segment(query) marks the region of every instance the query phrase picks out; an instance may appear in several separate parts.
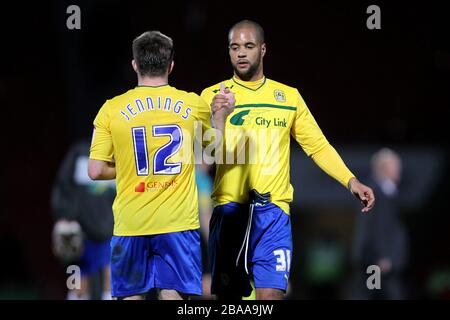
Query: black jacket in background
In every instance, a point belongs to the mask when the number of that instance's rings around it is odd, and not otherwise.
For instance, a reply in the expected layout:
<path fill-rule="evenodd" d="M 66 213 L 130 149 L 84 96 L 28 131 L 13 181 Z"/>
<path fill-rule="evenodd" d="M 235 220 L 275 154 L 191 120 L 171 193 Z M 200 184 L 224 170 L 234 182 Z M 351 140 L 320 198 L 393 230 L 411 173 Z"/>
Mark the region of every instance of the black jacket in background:
<path fill-rule="evenodd" d="M 401 272 L 406 266 L 408 262 L 408 240 L 406 231 L 399 218 L 398 195 L 390 197 L 384 194 L 380 187 L 375 181 L 370 184 L 373 189 L 376 199 L 375 205 L 373 209 L 367 213 L 359 213 L 357 218 L 355 238 L 353 245 L 353 262 L 357 267 L 365 269 L 367 266 L 377 264 L 381 258 L 389 258 L 392 262 L 392 272 Z"/>
<path fill-rule="evenodd" d="M 87 174 L 87 162 L 89 155 L 90 144 L 87 142 L 78 142 L 71 147 L 64 159 L 61 165 L 52 190 L 51 199 L 52 213 L 55 220 L 63 218 L 70 220 L 75 220 L 79 222 L 87 239 L 94 241 L 105 241 L 111 239 L 113 228 L 113 220 L 112 205 L 115 195 L 115 185 L 110 181 L 91 181 Z"/>

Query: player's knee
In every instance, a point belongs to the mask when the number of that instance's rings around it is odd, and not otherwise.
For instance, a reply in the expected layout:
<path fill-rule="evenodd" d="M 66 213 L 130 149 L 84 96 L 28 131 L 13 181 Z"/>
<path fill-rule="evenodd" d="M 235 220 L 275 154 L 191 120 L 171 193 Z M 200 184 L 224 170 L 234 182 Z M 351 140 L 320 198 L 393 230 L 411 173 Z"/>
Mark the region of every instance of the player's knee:
<path fill-rule="evenodd" d="M 282 290 L 270 288 L 257 288 L 256 291 L 256 300 L 283 300 L 284 298 L 284 293 Z"/>
<path fill-rule="evenodd" d="M 175 290 L 165 289 L 161 289 L 160 291 L 159 289 L 158 299 L 161 300 L 187 300 L 188 296 L 179 292 Z"/>
<path fill-rule="evenodd" d="M 145 300 L 145 296 L 141 295 L 133 295 L 133 296 L 117 297 L 117 300 Z"/>

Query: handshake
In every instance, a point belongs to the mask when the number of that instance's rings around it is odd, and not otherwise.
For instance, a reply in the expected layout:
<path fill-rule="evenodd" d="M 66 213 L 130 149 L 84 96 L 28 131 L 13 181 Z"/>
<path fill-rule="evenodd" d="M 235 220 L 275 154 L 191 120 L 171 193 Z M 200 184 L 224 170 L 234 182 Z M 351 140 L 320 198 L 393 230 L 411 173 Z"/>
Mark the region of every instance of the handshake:
<path fill-rule="evenodd" d="M 229 89 L 225 87 L 223 81 L 220 86 L 220 92 L 214 96 L 211 105 L 212 116 L 213 122 L 213 126 L 223 132 L 225 125 L 225 121 L 228 115 L 230 115 L 234 110 L 235 104 L 235 100 L 234 93 L 229 90 Z"/>

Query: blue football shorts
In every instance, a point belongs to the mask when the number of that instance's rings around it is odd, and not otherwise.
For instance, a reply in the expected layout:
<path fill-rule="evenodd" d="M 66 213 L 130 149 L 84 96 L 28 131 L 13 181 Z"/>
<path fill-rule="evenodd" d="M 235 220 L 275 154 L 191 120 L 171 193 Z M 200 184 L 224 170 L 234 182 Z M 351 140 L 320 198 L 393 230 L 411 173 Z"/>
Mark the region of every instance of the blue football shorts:
<path fill-rule="evenodd" d="M 111 288 L 113 297 L 123 297 L 146 294 L 153 288 L 164 289 L 171 289 L 187 295 L 202 295 L 202 273 L 201 258 L 200 235 L 199 230 L 189 230 L 185 231 L 145 236 L 113 236 L 111 242 Z"/>
<path fill-rule="evenodd" d="M 290 264 L 292 257 L 292 238 L 290 216 L 272 202 L 264 205 L 254 206 L 252 215 L 249 214 L 249 206 L 232 202 L 214 208 L 210 223 L 209 252 L 211 261 L 212 281 L 211 290 L 213 294 L 224 295 L 241 295 L 247 298 L 253 291 L 249 280 L 253 279 L 255 288 L 272 288 L 286 291 L 289 277 Z M 248 233 L 248 241 L 245 240 Z"/>

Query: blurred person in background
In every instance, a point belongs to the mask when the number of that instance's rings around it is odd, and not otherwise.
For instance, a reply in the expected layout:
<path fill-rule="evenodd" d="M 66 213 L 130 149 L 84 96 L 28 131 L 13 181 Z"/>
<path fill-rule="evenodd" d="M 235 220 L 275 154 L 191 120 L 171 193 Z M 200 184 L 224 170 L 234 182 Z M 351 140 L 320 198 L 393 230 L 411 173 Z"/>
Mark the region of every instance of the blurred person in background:
<path fill-rule="evenodd" d="M 72 264 L 79 265 L 81 274 L 81 289 L 68 290 L 67 299 L 72 300 L 102 299 L 107 300 L 111 299 L 110 288 L 110 247 L 109 242 L 112 236 L 113 224 L 113 216 L 111 207 L 115 196 L 115 181 L 107 181 L 98 182 L 90 180 L 87 174 L 87 168 L 90 145 L 90 141 L 78 141 L 70 148 L 61 165 L 53 187 L 51 198 L 52 213 L 55 220 L 52 237 L 53 252 L 66 267 Z"/>
<path fill-rule="evenodd" d="M 372 173 L 372 187 L 377 196 L 377 206 L 375 206 L 371 215 L 358 215 L 353 246 L 352 259 L 356 272 L 354 288 L 351 298 L 356 299 L 405 299 L 405 292 L 402 277 L 408 261 L 408 238 L 404 227 L 399 217 L 398 199 L 402 168 L 402 162 L 400 157 L 394 150 L 383 148 L 374 154 L 371 161 Z M 369 265 L 378 265 L 381 271 L 381 290 L 369 290 L 365 282 L 369 276 L 366 271 Z"/>

